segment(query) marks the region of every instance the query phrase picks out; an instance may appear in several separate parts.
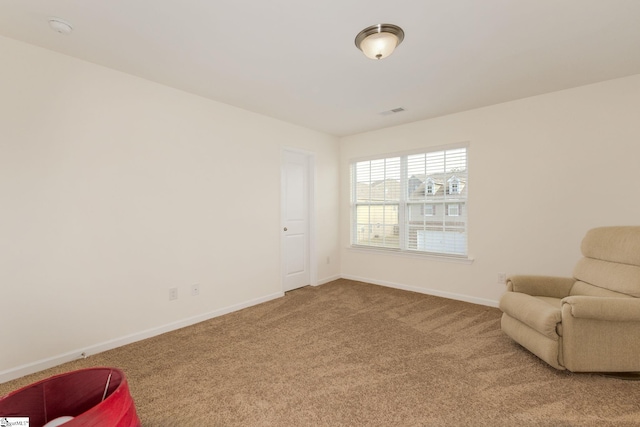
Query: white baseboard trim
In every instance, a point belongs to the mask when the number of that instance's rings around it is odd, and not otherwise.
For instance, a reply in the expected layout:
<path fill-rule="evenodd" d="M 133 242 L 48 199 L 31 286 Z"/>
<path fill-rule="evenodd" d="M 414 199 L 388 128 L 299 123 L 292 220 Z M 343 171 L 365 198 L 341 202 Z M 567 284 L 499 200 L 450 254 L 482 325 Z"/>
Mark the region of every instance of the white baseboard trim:
<path fill-rule="evenodd" d="M 340 275 L 334 275 L 320 280 L 313 286 L 317 286 L 325 284 L 339 279 L 343 277 Z"/>
<path fill-rule="evenodd" d="M 154 328 L 149 329 L 94 345 L 30 363 L 6 370 L 0 372 L 0 383 L 4 383 L 12 380 L 66 363 L 74 360 L 93 355 L 175 330 L 246 308 L 285 296 L 283 292 L 275 293 L 234 305 L 198 315 Z"/>
<path fill-rule="evenodd" d="M 468 296 L 466 295 L 447 292 L 426 288 L 417 287 L 413 286 L 390 282 L 348 275 L 342 275 L 341 278 L 357 281 L 403 290 L 404 290 L 451 299 L 492 307 L 498 307 L 499 302 L 492 300 Z"/>

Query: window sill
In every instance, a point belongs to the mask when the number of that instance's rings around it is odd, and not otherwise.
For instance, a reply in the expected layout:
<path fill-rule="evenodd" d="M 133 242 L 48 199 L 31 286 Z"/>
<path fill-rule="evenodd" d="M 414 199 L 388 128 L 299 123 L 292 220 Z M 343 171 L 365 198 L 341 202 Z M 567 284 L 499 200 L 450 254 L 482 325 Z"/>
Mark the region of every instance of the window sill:
<path fill-rule="evenodd" d="M 350 246 L 346 249 L 351 252 L 381 255 L 387 255 L 399 257 L 423 259 L 443 262 L 470 265 L 474 262 L 474 258 L 467 256 L 446 255 L 446 254 L 439 255 L 435 254 L 400 250 L 398 249 L 361 246 Z"/>

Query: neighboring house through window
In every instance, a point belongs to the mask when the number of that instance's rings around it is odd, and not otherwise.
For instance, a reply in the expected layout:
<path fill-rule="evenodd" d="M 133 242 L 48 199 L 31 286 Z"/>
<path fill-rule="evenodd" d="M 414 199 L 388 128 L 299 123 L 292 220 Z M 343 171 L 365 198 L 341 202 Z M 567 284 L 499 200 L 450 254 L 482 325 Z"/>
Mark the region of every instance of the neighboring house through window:
<path fill-rule="evenodd" d="M 351 162 L 352 246 L 394 249 L 399 251 L 432 253 L 440 255 L 467 256 L 467 220 L 465 207 L 468 196 L 468 183 L 467 144 L 458 144 L 411 153 L 402 153 Z"/>

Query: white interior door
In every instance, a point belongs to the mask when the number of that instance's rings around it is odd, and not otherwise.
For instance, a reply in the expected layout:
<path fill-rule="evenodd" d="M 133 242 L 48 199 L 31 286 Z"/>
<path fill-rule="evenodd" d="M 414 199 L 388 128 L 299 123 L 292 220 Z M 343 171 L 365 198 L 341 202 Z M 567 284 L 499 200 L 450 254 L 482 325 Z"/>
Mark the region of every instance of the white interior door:
<path fill-rule="evenodd" d="M 309 157 L 306 153 L 284 150 L 283 154 L 282 177 L 282 252 L 283 287 L 285 292 L 294 289 L 310 284 L 310 211 L 309 206 L 310 194 L 310 170 Z"/>

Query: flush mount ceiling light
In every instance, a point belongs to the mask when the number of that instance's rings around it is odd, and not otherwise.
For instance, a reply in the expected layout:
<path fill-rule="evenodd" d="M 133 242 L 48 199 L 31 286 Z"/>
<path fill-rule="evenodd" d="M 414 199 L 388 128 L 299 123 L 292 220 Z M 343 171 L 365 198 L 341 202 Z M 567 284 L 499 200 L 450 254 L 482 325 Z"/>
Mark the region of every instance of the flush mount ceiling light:
<path fill-rule="evenodd" d="M 369 58 L 374 59 L 383 59 L 392 54 L 394 50 L 404 39 L 404 31 L 398 26 L 391 24 L 377 24 L 364 29 L 356 36 L 355 41 L 356 46 Z"/>
<path fill-rule="evenodd" d="M 59 18 L 51 17 L 48 21 L 51 28 L 55 31 L 61 34 L 66 35 L 70 34 L 74 28 L 69 23 Z"/>

